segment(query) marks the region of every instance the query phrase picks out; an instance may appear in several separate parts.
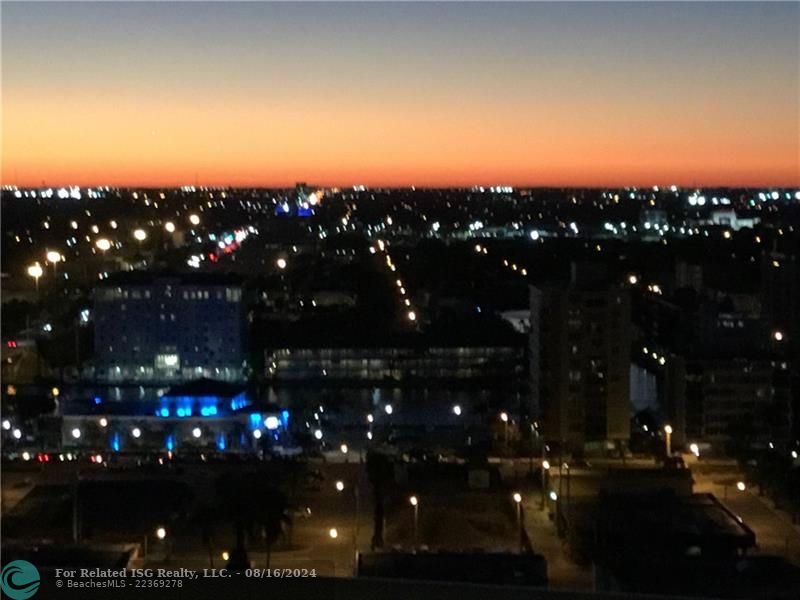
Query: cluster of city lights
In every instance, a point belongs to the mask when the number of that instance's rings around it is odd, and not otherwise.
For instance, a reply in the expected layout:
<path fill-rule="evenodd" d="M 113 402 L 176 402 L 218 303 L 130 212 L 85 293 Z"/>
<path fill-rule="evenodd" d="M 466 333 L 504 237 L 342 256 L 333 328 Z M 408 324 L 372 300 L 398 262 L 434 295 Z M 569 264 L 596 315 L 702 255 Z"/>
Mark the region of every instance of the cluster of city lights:
<path fill-rule="evenodd" d="M 408 321 L 413 322 L 417 321 L 418 316 L 408 295 L 408 292 L 401 278 L 396 278 L 394 282 L 405 312 L 405 316 Z M 397 268 L 388 250 L 388 244 L 382 240 L 377 240 L 377 249 L 373 245 L 370 250 L 372 254 L 380 253 L 384 254 L 386 267 L 390 273 L 397 274 Z"/>

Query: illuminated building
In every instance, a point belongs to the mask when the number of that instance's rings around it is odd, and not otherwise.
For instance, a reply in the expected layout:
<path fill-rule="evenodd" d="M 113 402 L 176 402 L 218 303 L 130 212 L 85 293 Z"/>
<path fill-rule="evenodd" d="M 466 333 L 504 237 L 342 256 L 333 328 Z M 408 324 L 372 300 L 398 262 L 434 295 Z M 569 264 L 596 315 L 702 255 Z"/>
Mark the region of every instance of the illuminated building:
<path fill-rule="evenodd" d="M 627 291 L 585 278 L 573 264 L 572 282 L 567 286 L 531 287 L 531 375 L 534 410 L 542 417 L 544 438 L 577 450 L 590 449 L 601 450 L 625 445 L 630 436 L 630 343 L 631 335 L 630 302 Z"/>
<path fill-rule="evenodd" d="M 244 323 L 241 280 L 235 276 L 202 274 L 180 275 L 163 275 L 140 272 L 115 274 L 95 290 L 95 346 L 96 376 L 99 381 L 176 382 L 206 377 L 228 381 L 244 380 Z"/>

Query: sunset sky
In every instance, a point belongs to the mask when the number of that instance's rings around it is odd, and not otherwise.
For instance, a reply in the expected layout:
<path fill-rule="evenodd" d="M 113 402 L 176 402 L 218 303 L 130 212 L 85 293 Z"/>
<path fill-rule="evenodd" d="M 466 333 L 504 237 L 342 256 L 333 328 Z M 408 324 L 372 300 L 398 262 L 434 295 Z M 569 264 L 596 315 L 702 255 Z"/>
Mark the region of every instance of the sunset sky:
<path fill-rule="evenodd" d="M 1 3 L 2 19 L 2 182 L 20 185 L 184 185 L 293 185 L 297 180 L 322 185 L 656 185 L 800 185 L 800 6 L 796 3 L 407 3 Z"/>

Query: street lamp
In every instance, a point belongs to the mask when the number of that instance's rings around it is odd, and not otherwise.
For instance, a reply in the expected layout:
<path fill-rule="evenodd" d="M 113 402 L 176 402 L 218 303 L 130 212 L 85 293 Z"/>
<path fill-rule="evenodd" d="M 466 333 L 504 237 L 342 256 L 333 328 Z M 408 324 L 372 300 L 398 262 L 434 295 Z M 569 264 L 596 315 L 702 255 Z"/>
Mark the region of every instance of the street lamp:
<path fill-rule="evenodd" d="M 338 531 L 336 528 L 332 528 L 329 530 L 329 534 L 330 538 L 335 539 L 338 537 Z"/>
<path fill-rule="evenodd" d="M 335 486 L 338 492 L 339 491 L 340 492 L 344 490 L 344 485 L 343 481 L 340 480 L 336 482 Z"/>
<path fill-rule="evenodd" d="M 107 238 L 101 238 L 95 241 L 95 246 L 103 252 L 108 251 L 111 247 L 111 243 Z"/>
<path fill-rule="evenodd" d="M 174 233 L 176 229 L 175 225 L 173 222 L 169 221 L 167 222 L 166 222 L 164 226 L 165 230 L 169 233 Z"/>
<path fill-rule="evenodd" d="M 387 415 L 392 415 L 393 411 L 393 407 L 391 404 L 387 404 L 384 409 Z"/>
<path fill-rule="evenodd" d="M 107 427 L 108 423 L 108 421 L 106 417 L 102 417 L 99 421 L 99 423 L 100 427 L 104 428 Z"/>
<path fill-rule="evenodd" d="M 743 492 L 746 490 L 746 484 L 742 481 L 738 481 L 736 485 L 738 491 Z"/>
<path fill-rule="evenodd" d="M 671 456 L 671 436 L 673 432 L 672 426 L 668 424 L 664 426 L 664 431 L 666 435 L 665 441 L 666 445 L 666 454 L 668 457 Z"/>
<path fill-rule="evenodd" d="M 410 311 L 408 311 L 407 316 L 408 320 L 413 322 L 415 321 L 417 317 L 415 312 L 412 310 Z"/>
<path fill-rule="evenodd" d="M 71 432 L 72 437 L 77 440 L 81 437 L 81 430 L 78 428 L 74 428 Z"/>
<path fill-rule="evenodd" d="M 410 504 L 413 508 L 414 529 L 413 530 L 413 546 L 416 551 L 418 537 L 418 515 L 419 503 L 418 499 L 415 495 L 411 495 L 409 499 Z"/>
<path fill-rule="evenodd" d="M 693 455 L 694 454 L 698 459 L 700 455 L 699 445 L 695 443 L 691 443 L 689 448 Z"/>
<path fill-rule="evenodd" d="M 195 427 L 192 431 L 192 434 L 195 439 L 199 439 L 201 437 L 202 433 L 201 429 L 199 427 Z"/>
<path fill-rule="evenodd" d="M 286 259 L 282 258 L 278 258 L 276 262 L 276 266 L 281 270 L 283 270 L 287 267 L 287 263 Z"/>
<path fill-rule="evenodd" d="M 520 551 L 522 551 L 522 526 L 521 505 L 522 497 L 519 492 L 515 492 L 512 496 L 516 509 L 517 525 L 519 536 Z"/>
<path fill-rule="evenodd" d="M 773 338 L 775 341 L 780 342 L 784 340 L 784 335 L 782 331 L 778 330 L 777 330 L 773 332 Z"/>
<path fill-rule="evenodd" d="M 452 409 L 453 413 L 457 416 L 461 416 L 462 412 L 461 406 L 457 404 L 455 405 L 454 405 Z"/>
<path fill-rule="evenodd" d="M 200 218 L 199 216 L 195 214 L 191 214 L 189 217 L 189 222 L 194 226 L 196 226 L 200 224 Z"/>
<path fill-rule="evenodd" d="M 138 242 L 142 242 L 147 239 L 147 234 L 145 230 L 140 228 L 137 229 L 133 231 L 133 236 Z"/>
<path fill-rule="evenodd" d="M 57 263 L 61 261 L 62 257 L 60 253 L 56 251 L 48 251 L 46 254 L 47 261 L 53 264 L 54 276 L 55 278 L 57 275 Z"/>
<path fill-rule="evenodd" d="M 508 444 L 508 429 L 509 417 L 507 412 L 504 411 L 500 413 L 500 419 L 504 424 L 504 440 L 506 447 Z"/>
<path fill-rule="evenodd" d="M 133 437 L 138 439 L 139 438 L 141 437 L 141 429 L 137 427 L 136 427 L 132 429 L 131 433 Z"/>
<path fill-rule="evenodd" d="M 42 266 L 37 262 L 27 268 L 27 274 L 35 279 L 35 288 L 38 295 L 38 279 L 42 276 L 43 272 Z"/>
<path fill-rule="evenodd" d="M 320 429 L 316 429 L 314 432 L 314 436 L 316 440 L 321 440 L 323 436 L 323 434 L 321 430 Z"/>
<path fill-rule="evenodd" d="M 349 449 L 347 444 L 346 443 L 342 443 L 340 446 L 340 451 L 345 455 L 348 453 Z"/>
<path fill-rule="evenodd" d="M 158 527 L 156 530 L 156 535 L 157 539 L 162 540 L 166 538 L 167 533 L 165 528 L 163 527 Z"/>

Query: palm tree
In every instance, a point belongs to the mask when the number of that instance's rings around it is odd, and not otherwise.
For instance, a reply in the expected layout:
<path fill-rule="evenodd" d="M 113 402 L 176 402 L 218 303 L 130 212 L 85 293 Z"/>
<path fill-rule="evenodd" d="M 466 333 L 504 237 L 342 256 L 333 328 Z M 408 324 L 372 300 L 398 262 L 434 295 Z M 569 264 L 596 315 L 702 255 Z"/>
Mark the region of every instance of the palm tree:
<path fill-rule="evenodd" d="M 242 569 L 250 566 L 246 541 L 252 541 L 257 537 L 254 533 L 259 532 L 265 543 L 268 565 L 270 558 L 272 545 L 279 539 L 286 525 L 290 524 L 289 508 L 286 496 L 279 490 L 270 485 L 257 473 L 228 473 L 217 479 L 217 493 L 222 505 L 222 512 L 233 525 L 236 537 L 236 546 L 232 552 L 227 566 L 231 569 Z"/>

